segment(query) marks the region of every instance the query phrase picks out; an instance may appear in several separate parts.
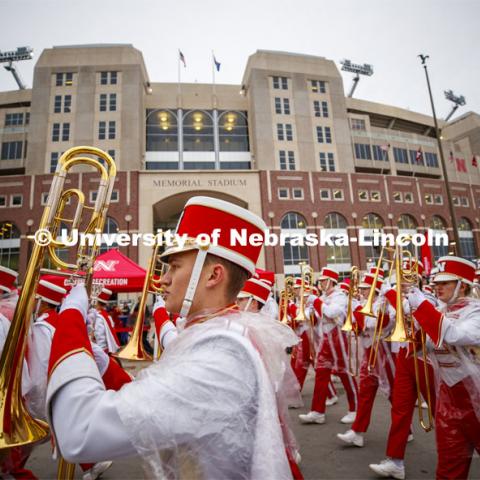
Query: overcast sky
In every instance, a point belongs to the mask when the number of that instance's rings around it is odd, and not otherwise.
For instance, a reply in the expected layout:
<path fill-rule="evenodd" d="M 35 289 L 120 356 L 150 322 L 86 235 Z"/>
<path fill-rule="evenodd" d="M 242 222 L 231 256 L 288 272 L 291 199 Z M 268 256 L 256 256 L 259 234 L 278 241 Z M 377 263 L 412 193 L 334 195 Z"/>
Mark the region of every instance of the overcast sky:
<path fill-rule="evenodd" d="M 374 68 L 374 76 L 362 78 L 355 92 L 355 97 L 431 114 L 423 70 L 417 57 L 419 53 L 430 54 L 429 69 L 438 117 L 445 117 L 452 106 L 444 97 L 443 90 L 449 89 L 466 97 L 467 106 L 459 109 L 457 115 L 470 110 L 480 113 L 480 64 L 478 22 L 480 18 L 480 0 L 241 0 L 93 0 L 0 0 L 0 51 L 27 45 L 33 47 L 37 58 L 43 49 L 58 45 L 102 43 L 131 43 L 143 53 L 151 82 L 177 82 L 177 60 L 179 47 L 185 55 L 188 68 L 182 72 L 182 81 L 212 82 L 211 50 L 222 64 L 216 83 L 240 84 L 248 56 L 258 49 L 280 50 L 322 56 L 336 61 L 347 58 L 356 63 L 371 63 Z M 19 62 L 18 69 L 28 87 L 32 84 L 34 60 Z M 0 91 L 17 89 L 11 74 L 2 68 L 0 72 Z M 347 94 L 351 85 L 351 74 L 342 73 Z"/>

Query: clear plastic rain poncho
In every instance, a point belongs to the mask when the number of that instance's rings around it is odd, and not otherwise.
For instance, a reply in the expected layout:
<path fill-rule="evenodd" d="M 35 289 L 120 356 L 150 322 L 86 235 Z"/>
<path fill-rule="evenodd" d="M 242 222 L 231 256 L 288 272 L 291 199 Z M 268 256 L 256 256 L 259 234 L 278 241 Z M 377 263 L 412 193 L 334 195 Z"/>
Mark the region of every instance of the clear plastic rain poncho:
<path fill-rule="evenodd" d="M 437 397 L 437 410 L 442 409 L 448 418 L 449 415 L 465 416 L 466 412 L 458 410 L 465 410 L 465 405 L 470 404 L 479 422 L 480 420 L 480 301 L 471 297 L 462 297 L 450 305 L 443 305 L 437 308 L 445 314 L 442 320 L 443 325 L 442 342 L 429 356 L 432 361 L 436 375 Z M 467 392 L 471 402 L 465 402 L 465 398 L 458 398 L 444 394 L 450 389 L 459 388 L 459 382 L 462 382 L 461 389 Z M 448 389 L 442 389 L 442 385 L 446 385 Z M 458 399 L 459 405 L 456 405 Z"/>
<path fill-rule="evenodd" d="M 152 478 L 259 479 L 286 479 L 292 477 L 285 449 L 295 450 L 294 439 L 286 423 L 290 381 L 287 377 L 291 374 L 285 349 L 299 341 L 291 329 L 272 319 L 252 313 L 233 311 L 197 324 L 195 319 L 189 319 L 187 326 L 166 348 L 159 362 L 140 373 L 135 382 L 124 386 L 119 392 L 118 412 L 139 455 L 145 460 L 147 477 Z"/>

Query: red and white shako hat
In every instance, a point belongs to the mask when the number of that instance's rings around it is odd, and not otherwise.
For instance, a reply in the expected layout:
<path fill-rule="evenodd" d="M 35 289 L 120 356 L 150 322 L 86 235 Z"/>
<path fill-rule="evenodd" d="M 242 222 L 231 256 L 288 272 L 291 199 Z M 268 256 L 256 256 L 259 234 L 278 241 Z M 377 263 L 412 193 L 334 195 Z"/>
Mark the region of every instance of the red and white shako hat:
<path fill-rule="evenodd" d="M 339 273 L 332 269 L 327 267 L 323 267 L 318 278 L 318 280 L 331 280 L 336 283 L 338 282 L 339 277 Z"/>
<path fill-rule="evenodd" d="M 368 274 L 365 274 L 359 285 L 359 288 L 369 288 L 373 285 L 374 277 L 375 276 L 370 273 L 366 273 Z M 379 292 L 381 288 L 383 281 L 384 280 L 377 278 L 375 289 L 378 293 Z"/>
<path fill-rule="evenodd" d="M 275 276 L 274 272 L 264 270 L 256 269 L 255 271 L 254 278 L 255 278 L 265 283 L 271 287 L 272 287 L 275 281 Z"/>
<path fill-rule="evenodd" d="M 193 250 L 202 250 L 230 261 L 244 268 L 252 276 L 255 272 L 255 266 L 262 248 L 267 227 L 264 221 L 257 215 L 243 208 L 228 202 L 214 198 L 202 196 L 191 197 L 186 204 L 178 223 L 176 233 L 180 236 L 184 235 L 188 238 L 183 246 L 177 245 L 167 248 L 160 257 L 164 262 L 172 254 Z M 233 242 L 231 232 L 244 233 L 247 240 L 246 245 L 239 241 Z M 218 240 L 207 245 L 203 242 L 208 234 L 211 239 L 215 237 L 213 233 L 218 230 L 219 234 Z M 254 237 L 250 236 L 258 234 Z M 251 241 L 253 237 L 255 241 Z"/>
<path fill-rule="evenodd" d="M 345 280 L 339 283 L 338 286 L 340 289 L 341 290 L 346 292 L 349 293 L 350 289 L 350 279 L 345 279 Z"/>
<path fill-rule="evenodd" d="M 110 298 L 113 293 L 112 291 L 104 287 L 103 287 L 100 293 L 97 298 L 97 301 L 107 304 L 110 299 Z"/>
<path fill-rule="evenodd" d="M 300 277 L 295 277 L 295 282 L 293 286 L 293 288 L 301 288 L 302 284 L 302 281 Z"/>
<path fill-rule="evenodd" d="M 240 298 L 252 298 L 264 304 L 265 304 L 269 296 L 271 291 L 271 287 L 267 285 L 264 281 L 254 278 L 249 278 L 245 283 L 237 297 Z"/>
<path fill-rule="evenodd" d="M 49 304 L 59 306 L 67 293 L 66 289 L 54 283 L 41 279 L 38 283 L 38 285 L 36 293 L 36 297 Z"/>
<path fill-rule="evenodd" d="M 384 270 L 381 268 L 379 268 L 378 271 L 378 278 L 383 278 L 384 276 Z M 377 271 L 377 267 L 371 267 L 369 271 L 370 274 L 375 275 L 376 271 Z"/>
<path fill-rule="evenodd" d="M 473 283 L 475 276 L 475 269 L 476 267 L 474 263 L 466 259 L 455 256 L 445 256 L 440 258 L 437 262 L 438 273 L 434 276 L 433 281 L 434 283 L 439 282 L 460 280 L 465 283 L 470 285 Z"/>
<path fill-rule="evenodd" d="M 252 277 L 255 272 L 255 266 L 263 245 L 267 228 L 265 222 L 258 216 L 243 208 L 228 202 L 209 197 L 198 196 L 192 198 L 187 202 L 177 225 L 176 234 L 187 239 L 183 246 L 179 244 L 168 247 L 160 257 L 163 261 L 167 261 L 170 255 L 194 250 L 198 251 L 180 312 L 180 316 L 186 318 L 191 307 L 198 282 L 207 254 L 212 254 L 227 260 L 243 268 Z M 247 241 L 232 241 L 237 235 Z M 207 243 L 207 236 L 212 242 Z"/>
<path fill-rule="evenodd" d="M 4 292 L 5 293 L 11 293 L 15 289 L 14 285 L 16 280 L 19 274 L 15 271 L 6 267 L 0 266 L 0 293 Z"/>

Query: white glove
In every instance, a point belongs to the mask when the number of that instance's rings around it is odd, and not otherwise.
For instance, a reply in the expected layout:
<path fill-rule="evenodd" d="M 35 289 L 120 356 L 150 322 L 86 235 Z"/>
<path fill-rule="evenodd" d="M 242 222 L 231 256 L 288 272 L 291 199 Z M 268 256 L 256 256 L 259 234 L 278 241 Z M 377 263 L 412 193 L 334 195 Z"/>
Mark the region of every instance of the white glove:
<path fill-rule="evenodd" d="M 392 286 L 388 280 L 385 280 L 381 286 L 380 295 L 384 297 L 388 291 L 392 289 Z"/>
<path fill-rule="evenodd" d="M 155 302 L 153 306 L 152 314 L 154 314 L 157 309 L 161 308 L 165 308 L 165 302 L 162 296 L 157 294 Z"/>
<path fill-rule="evenodd" d="M 87 330 L 90 335 L 94 330 L 95 326 L 95 322 L 97 313 L 95 308 L 90 308 L 88 312 L 86 320 Z"/>
<path fill-rule="evenodd" d="M 312 294 L 310 294 L 307 299 L 306 303 L 306 307 L 308 307 L 312 306 L 316 299 L 317 298 L 319 298 L 316 295 Z"/>
<path fill-rule="evenodd" d="M 108 356 L 102 349 L 99 345 L 94 342 L 91 342 L 92 349 L 94 356 L 94 358 L 101 376 L 103 377 L 103 376 L 107 369 L 109 364 L 110 359 Z"/>
<path fill-rule="evenodd" d="M 60 309 L 60 313 L 68 309 L 77 309 L 82 315 L 86 322 L 89 302 L 87 293 L 84 284 L 78 284 L 72 288 L 70 292 L 66 297 Z"/>
<path fill-rule="evenodd" d="M 406 315 L 410 315 L 411 313 L 410 303 L 409 303 L 407 299 L 404 299 L 402 303 L 403 311 L 404 314 Z"/>
<path fill-rule="evenodd" d="M 416 287 L 412 287 L 407 295 L 408 301 L 412 309 L 414 310 L 418 308 L 422 302 L 426 300 L 426 296 Z"/>

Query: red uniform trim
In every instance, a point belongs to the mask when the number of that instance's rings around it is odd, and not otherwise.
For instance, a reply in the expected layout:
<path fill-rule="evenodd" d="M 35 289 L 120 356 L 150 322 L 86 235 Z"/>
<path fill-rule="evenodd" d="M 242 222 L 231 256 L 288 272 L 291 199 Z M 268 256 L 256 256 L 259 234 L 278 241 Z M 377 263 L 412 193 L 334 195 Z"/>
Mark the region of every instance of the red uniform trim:
<path fill-rule="evenodd" d="M 396 290 L 394 289 L 390 289 L 385 295 L 385 296 L 391 305 L 395 310 L 397 309 L 396 300 L 396 295 L 397 297 Z"/>
<path fill-rule="evenodd" d="M 359 331 L 363 331 L 365 328 L 365 315 L 361 313 L 362 306 L 360 305 L 353 311 L 353 316 L 356 322 L 357 327 L 356 330 Z"/>
<path fill-rule="evenodd" d="M 436 309 L 428 300 L 424 300 L 413 314 L 415 318 L 430 337 L 438 348 L 441 335 L 441 328 L 442 324 L 443 314 Z"/>
<path fill-rule="evenodd" d="M 132 381 L 132 378 L 114 359 L 110 358 L 108 367 L 103 376 L 102 379 L 104 383 L 107 390 L 113 390 L 118 391 L 123 385 Z"/>
<path fill-rule="evenodd" d="M 56 329 L 58 322 L 59 316 L 56 311 L 55 309 L 49 309 L 44 312 L 45 315 L 46 313 L 46 317 L 43 319 L 49 324 Z"/>
<path fill-rule="evenodd" d="M 118 345 L 118 338 L 116 334 L 115 330 L 110 321 L 110 317 L 108 313 L 105 309 L 101 308 L 100 307 L 99 312 L 105 320 L 105 322 L 107 325 Z"/>
<path fill-rule="evenodd" d="M 313 306 L 315 310 L 321 319 L 322 316 L 323 302 L 320 298 L 316 298 L 313 304 Z"/>
<path fill-rule="evenodd" d="M 68 309 L 59 314 L 55 333 L 52 342 L 49 364 L 48 373 L 50 377 L 55 368 L 65 359 L 74 354 L 82 352 L 89 354 L 94 358 L 85 322 L 81 313 L 76 309 Z"/>
<path fill-rule="evenodd" d="M 160 333 L 161 329 L 166 322 L 170 320 L 170 317 L 165 307 L 161 307 L 156 309 L 153 315 L 154 316 L 155 326 L 155 330 L 157 338 L 158 340 L 160 337 Z"/>

